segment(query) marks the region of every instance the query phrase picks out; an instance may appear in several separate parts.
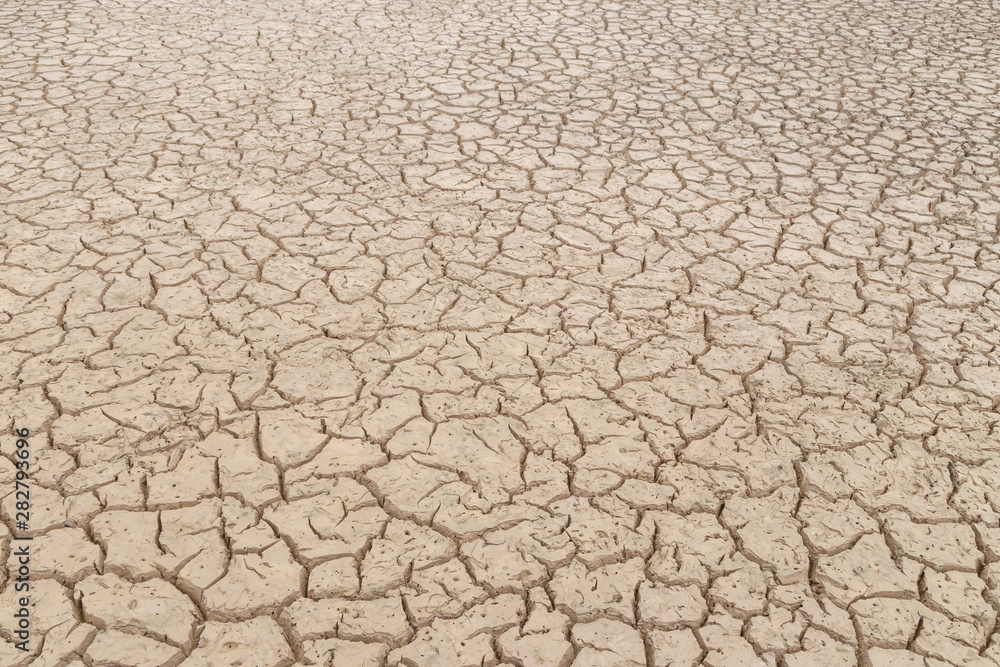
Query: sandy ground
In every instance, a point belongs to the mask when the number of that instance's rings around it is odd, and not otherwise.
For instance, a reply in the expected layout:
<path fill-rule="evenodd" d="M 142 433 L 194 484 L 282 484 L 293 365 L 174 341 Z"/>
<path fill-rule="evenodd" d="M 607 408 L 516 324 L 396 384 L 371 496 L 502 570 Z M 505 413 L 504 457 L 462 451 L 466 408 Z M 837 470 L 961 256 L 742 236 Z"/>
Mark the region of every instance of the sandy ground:
<path fill-rule="evenodd" d="M 31 652 L 16 650 L 13 614 L 0 613 L 0 665 L 60 667 L 386 667 L 696 667 L 924 667 L 997 665 L 1000 660 L 1000 433 L 996 408 L 1000 387 L 999 6 L 983 1 L 392 0 L 22 1 L 0 5 L 0 405 L 3 409 L 0 609 L 16 608 L 13 534 L 32 536 Z M 16 527 L 14 424 L 31 432 L 31 518 L 28 530 Z"/>

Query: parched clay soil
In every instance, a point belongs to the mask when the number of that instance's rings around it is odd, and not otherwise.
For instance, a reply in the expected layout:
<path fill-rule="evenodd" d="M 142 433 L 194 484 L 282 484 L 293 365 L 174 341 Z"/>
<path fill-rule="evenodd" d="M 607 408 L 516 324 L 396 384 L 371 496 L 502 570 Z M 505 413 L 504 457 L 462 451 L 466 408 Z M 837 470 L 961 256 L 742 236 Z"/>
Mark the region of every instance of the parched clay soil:
<path fill-rule="evenodd" d="M 0 403 L 4 427 L 0 463 L 0 609 L 16 608 L 14 534 L 31 535 L 31 652 L 17 650 L 13 614 L 0 613 L 0 665 L 60 667 L 494 667 L 927 667 L 1000 665 L 1000 234 L 1000 147 L 1000 6 L 984 0 L 74 0 L 11 0 L 0 6 Z M 31 430 L 31 529 L 16 528 L 14 426 Z"/>

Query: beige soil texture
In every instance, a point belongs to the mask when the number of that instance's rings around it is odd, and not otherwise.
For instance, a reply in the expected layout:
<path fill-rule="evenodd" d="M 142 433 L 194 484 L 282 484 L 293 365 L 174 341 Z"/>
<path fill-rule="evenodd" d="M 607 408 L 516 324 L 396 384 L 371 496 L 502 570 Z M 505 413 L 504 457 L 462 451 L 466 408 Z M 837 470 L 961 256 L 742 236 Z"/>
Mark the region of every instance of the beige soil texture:
<path fill-rule="evenodd" d="M 1000 233 L 1000 5 L 982 0 L 192 0 L 11 0 L 0 5 L 0 454 L 0 609 L 14 609 L 15 426 L 31 429 L 32 636 L 29 654 L 16 650 L 13 614 L 0 613 L 0 664 L 11 667 L 496 667 L 976 667 L 1000 664 Z"/>

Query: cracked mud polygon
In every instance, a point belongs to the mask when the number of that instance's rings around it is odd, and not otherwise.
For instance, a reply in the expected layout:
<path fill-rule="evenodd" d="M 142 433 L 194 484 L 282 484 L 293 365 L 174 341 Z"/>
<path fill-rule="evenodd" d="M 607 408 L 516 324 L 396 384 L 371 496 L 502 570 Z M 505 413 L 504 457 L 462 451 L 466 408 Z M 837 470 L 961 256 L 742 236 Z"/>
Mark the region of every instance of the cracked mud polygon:
<path fill-rule="evenodd" d="M 0 664 L 16 667 L 388 667 L 931 667 L 1000 665 L 1000 347 L 999 7 L 987 1 L 489 0 L 148 0 L 23 1 L 0 6 L 0 484 Z M 30 543 L 30 643 L 18 647 L 17 549 Z M 18 432 L 30 431 L 30 524 L 17 518 Z"/>

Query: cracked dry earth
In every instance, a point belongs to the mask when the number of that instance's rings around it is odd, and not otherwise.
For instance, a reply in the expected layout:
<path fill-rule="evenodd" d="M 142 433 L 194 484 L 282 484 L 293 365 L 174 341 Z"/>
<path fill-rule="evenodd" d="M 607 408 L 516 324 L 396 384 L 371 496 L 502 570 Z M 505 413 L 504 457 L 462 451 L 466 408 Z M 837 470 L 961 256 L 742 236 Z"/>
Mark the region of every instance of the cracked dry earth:
<path fill-rule="evenodd" d="M 3 420 L 32 430 L 32 653 L 15 650 L 12 614 L 0 615 L 0 664 L 77 667 L 239 666 L 606 667 L 919 667 L 1000 665 L 1000 386 L 998 5 L 982 1 L 679 0 L 559 1 L 84 0 L 12 2 L 0 7 L 0 192 Z M 13 563 L 15 437 L 5 428 L 0 465 L 3 560 Z M 2 608 L 15 608 L 10 566 L 0 577 Z"/>

